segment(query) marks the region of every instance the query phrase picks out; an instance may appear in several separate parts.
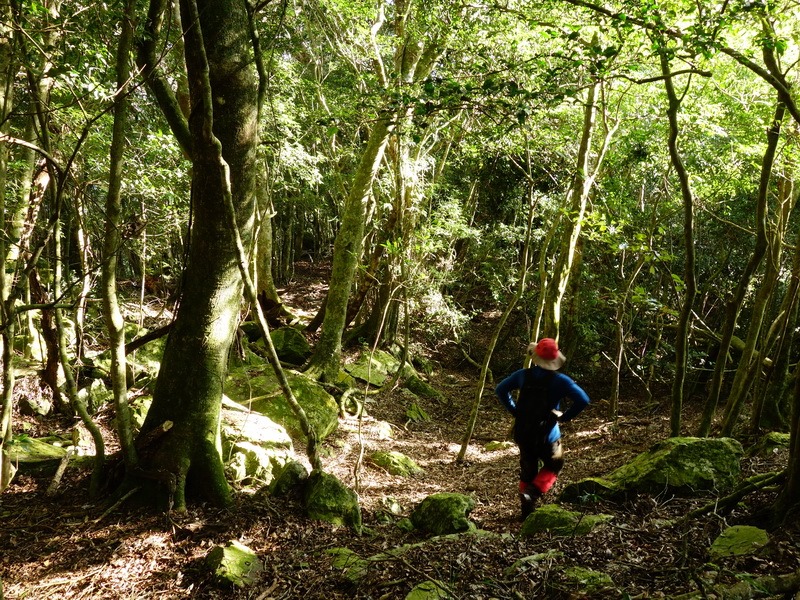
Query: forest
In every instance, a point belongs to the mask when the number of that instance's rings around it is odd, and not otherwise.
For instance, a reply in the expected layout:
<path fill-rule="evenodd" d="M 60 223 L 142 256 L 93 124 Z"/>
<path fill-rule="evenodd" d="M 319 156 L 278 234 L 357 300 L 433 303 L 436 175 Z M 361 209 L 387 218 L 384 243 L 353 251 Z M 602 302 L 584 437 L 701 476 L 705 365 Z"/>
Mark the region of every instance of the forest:
<path fill-rule="evenodd" d="M 793 0 L 176 0 L 0 0 L 0 347 L 0 599 L 77 598 L 800 598 L 800 219 L 794 173 L 800 173 L 800 5 Z M 592 399 L 585 411 L 563 426 L 565 468 L 531 516 L 519 518 L 518 449 L 509 435 L 513 420 L 494 393 L 498 382 L 529 363 L 525 348 L 543 337 L 556 339 L 567 361 L 563 369 Z M 438 512 L 424 525 L 424 508 L 445 499 L 458 516 Z M 741 531 L 751 536 L 752 549 L 721 545 Z"/>

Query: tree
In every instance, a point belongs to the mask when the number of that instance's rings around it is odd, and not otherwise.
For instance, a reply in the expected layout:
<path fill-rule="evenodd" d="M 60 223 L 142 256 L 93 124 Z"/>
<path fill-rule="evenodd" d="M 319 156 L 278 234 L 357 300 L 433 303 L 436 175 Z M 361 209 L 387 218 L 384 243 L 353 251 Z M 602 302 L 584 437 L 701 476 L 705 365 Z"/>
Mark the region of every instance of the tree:
<path fill-rule="evenodd" d="M 231 499 L 218 446 L 219 412 L 229 350 L 237 324 L 242 293 L 242 284 L 234 236 L 225 219 L 224 194 L 230 193 L 245 248 L 251 243 L 256 193 L 257 103 L 258 81 L 249 34 L 248 16 L 243 3 L 232 0 L 216 2 L 183 0 L 180 7 L 191 108 L 186 128 L 180 113 L 170 109 L 168 117 L 183 137 L 184 147 L 191 148 L 193 224 L 181 303 L 167 343 L 151 406 L 138 440 L 152 439 L 152 433 L 171 422 L 170 431 L 153 442 L 140 457 L 140 469 L 130 473 L 131 478 L 160 483 L 169 493 L 168 501 L 180 510 L 186 507 L 187 483 L 203 482 L 197 489 L 213 502 L 226 505 Z M 150 20 L 161 18 L 167 3 L 152 0 Z"/>

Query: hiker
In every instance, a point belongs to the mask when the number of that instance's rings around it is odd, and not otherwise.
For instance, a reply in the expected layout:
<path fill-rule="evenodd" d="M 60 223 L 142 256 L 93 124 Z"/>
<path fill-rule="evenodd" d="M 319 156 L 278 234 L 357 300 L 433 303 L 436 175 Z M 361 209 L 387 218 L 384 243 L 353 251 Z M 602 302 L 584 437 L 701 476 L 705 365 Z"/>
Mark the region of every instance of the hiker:
<path fill-rule="evenodd" d="M 498 384 L 495 391 L 500 400 L 515 418 L 514 429 L 514 440 L 519 448 L 520 463 L 519 490 L 523 520 L 531 512 L 537 500 L 552 488 L 563 466 L 563 454 L 559 424 L 571 420 L 589 404 L 589 396 L 570 377 L 557 371 L 566 360 L 553 338 L 543 338 L 537 343 L 531 343 L 527 349 L 528 356 L 532 359 L 533 365 L 516 371 Z M 571 403 L 568 409 L 561 413 L 561 400 L 567 398 Z M 520 390 L 516 402 L 511 394 L 512 390 Z M 540 470 L 539 461 L 543 464 Z"/>

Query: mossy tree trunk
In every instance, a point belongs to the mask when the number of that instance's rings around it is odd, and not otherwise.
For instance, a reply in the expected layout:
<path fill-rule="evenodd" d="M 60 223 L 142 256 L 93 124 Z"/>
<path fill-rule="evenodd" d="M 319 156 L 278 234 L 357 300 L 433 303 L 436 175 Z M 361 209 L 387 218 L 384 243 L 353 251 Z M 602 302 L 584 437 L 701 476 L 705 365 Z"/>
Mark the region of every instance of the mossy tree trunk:
<path fill-rule="evenodd" d="M 153 401 L 138 440 L 143 441 L 149 434 L 170 421 L 173 427 L 149 446 L 141 449 L 139 477 L 165 485 L 174 509 L 185 510 L 187 489 L 220 506 L 230 503 L 230 492 L 224 475 L 219 446 L 219 417 L 229 349 L 235 333 L 242 296 L 242 285 L 235 239 L 225 217 L 225 196 L 228 186 L 245 248 L 250 248 L 255 214 L 258 82 L 250 39 L 245 3 L 232 0 L 181 0 L 180 5 L 192 112 L 188 120 L 193 171 L 192 188 L 193 222 L 183 295 L 177 317 L 167 341 Z"/>

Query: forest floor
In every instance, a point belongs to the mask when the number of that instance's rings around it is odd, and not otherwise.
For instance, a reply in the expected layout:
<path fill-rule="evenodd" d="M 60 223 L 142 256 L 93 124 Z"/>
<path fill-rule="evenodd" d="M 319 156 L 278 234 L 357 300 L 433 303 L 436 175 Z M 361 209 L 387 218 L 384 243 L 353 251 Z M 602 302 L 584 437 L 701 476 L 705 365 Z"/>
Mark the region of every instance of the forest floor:
<path fill-rule="evenodd" d="M 760 518 L 774 499 L 774 489 L 753 494 L 728 513 L 713 512 L 682 525 L 678 519 L 692 509 L 714 500 L 712 496 L 689 498 L 639 496 L 620 503 L 604 502 L 570 509 L 614 515 L 610 524 L 586 536 L 558 537 L 547 534 L 520 538 L 516 448 L 484 451 L 486 442 L 507 439 L 511 421 L 487 385 L 475 433 L 464 462 L 456 462 L 478 379 L 478 371 L 452 349 L 449 358 L 442 355 L 430 382 L 444 393 L 446 401 L 421 401 L 430 421 L 408 421 L 405 403 L 391 392 L 367 398 L 365 419 L 347 417 L 323 447 L 325 469 L 359 492 L 365 529 L 360 537 L 351 530 L 307 519 L 296 496 L 277 498 L 239 490 L 233 507 L 225 511 L 194 505 L 183 515 L 155 514 L 123 505 L 107 513 L 108 505 L 87 501 L 88 476 L 70 469 L 54 496 L 45 495 L 50 479 L 19 475 L 0 499 L 0 571 L 6 600 L 55 598 L 90 599 L 208 598 L 259 599 L 404 598 L 414 585 L 431 578 L 446 583 L 457 599 L 583 598 L 582 593 L 566 585 L 557 566 L 577 566 L 607 573 L 615 583 L 601 598 L 664 598 L 698 591 L 698 599 L 710 584 L 734 585 L 744 572 L 754 577 L 792 573 L 800 569 L 800 527 L 771 529 L 769 547 L 757 556 L 710 561 L 707 549 L 724 527 L 736 524 L 765 525 Z M 668 397 L 645 405 L 638 397 L 623 397 L 618 420 L 605 419 L 604 391 L 585 385 L 594 403 L 564 429 L 566 467 L 546 502 L 554 502 L 563 484 L 605 474 L 669 435 Z M 470 494 L 477 503 L 469 518 L 481 529 L 498 535 L 447 537 L 431 540 L 419 533 L 402 531 L 388 506 L 395 502 L 406 516 L 425 496 L 442 491 Z M 202 564 L 211 547 L 237 539 L 258 553 L 266 567 L 257 585 L 244 591 L 216 588 Z M 409 543 L 408 551 L 374 563 L 359 583 L 350 582 L 326 550 L 345 546 L 365 559 Z M 362 451 L 397 450 L 414 459 L 425 471 L 415 478 L 396 477 L 357 459 Z M 743 458 L 743 476 L 784 469 L 788 460 L 784 451 L 768 458 Z M 315 301 L 301 279 L 289 304 Z M 552 551 L 558 552 L 519 569 L 510 569 L 518 559 Z M 389 422 L 394 433 L 390 439 L 382 435 L 378 422 Z M 686 432 L 693 430 L 692 403 L 687 404 Z M 39 429 L 57 429 L 59 422 L 37 423 Z"/>

